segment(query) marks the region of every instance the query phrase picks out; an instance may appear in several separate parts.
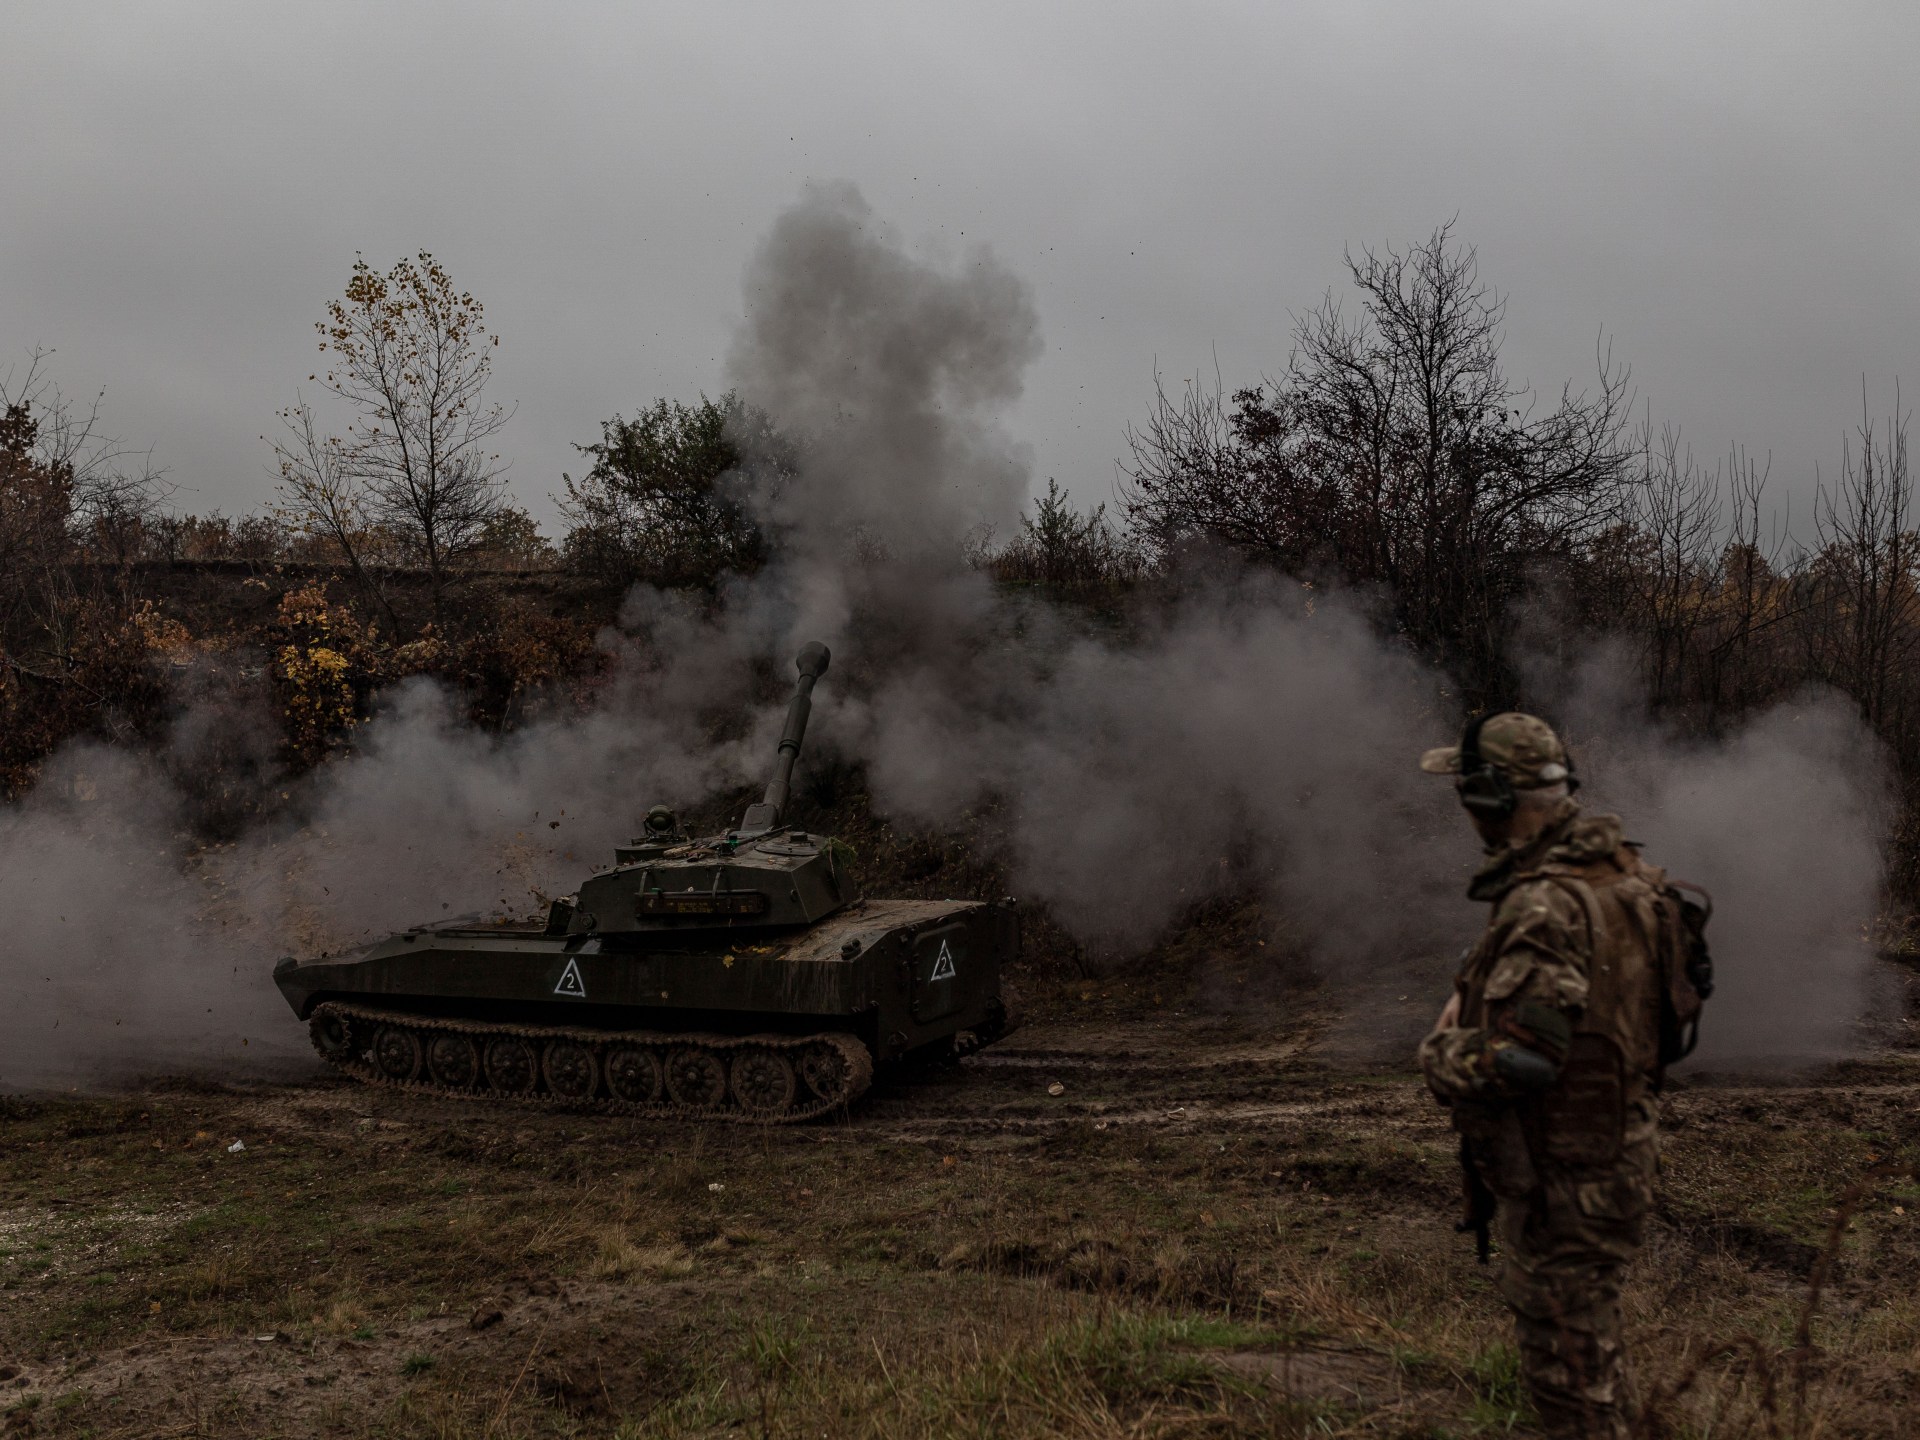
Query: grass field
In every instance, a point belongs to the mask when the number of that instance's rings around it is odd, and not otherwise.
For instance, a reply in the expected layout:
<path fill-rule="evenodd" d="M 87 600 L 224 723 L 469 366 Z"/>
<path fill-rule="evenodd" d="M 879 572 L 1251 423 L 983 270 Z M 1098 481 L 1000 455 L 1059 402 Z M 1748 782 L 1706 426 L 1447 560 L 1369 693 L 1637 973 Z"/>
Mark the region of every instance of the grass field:
<path fill-rule="evenodd" d="M 1016 1037 L 961 1067 L 888 1085 L 840 1122 L 781 1130 L 706 1128 L 432 1102 L 332 1081 L 244 1089 L 170 1084 L 120 1096 L 11 1101 L 0 1121 L 0 1386 L 5 1434 L 129 1436 L 1460 1436 L 1526 1433 L 1503 1313 L 1468 1241 L 1452 1233 L 1456 1181 L 1450 1132 L 1408 1071 L 1341 1059 L 1311 1015 L 1250 1025 L 1110 1012 L 1062 994 Z M 1632 1338 L 1656 1433 L 1705 1437 L 1913 1435 L 1920 1408 L 1920 1192 L 1909 1172 L 1920 1111 L 1920 1059 L 1901 1052 L 1790 1084 L 1696 1083 L 1674 1091 L 1660 1213 L 1628 1297 Z M 1828 1273 L 1809 1321 L 1809 1279 Z"/>

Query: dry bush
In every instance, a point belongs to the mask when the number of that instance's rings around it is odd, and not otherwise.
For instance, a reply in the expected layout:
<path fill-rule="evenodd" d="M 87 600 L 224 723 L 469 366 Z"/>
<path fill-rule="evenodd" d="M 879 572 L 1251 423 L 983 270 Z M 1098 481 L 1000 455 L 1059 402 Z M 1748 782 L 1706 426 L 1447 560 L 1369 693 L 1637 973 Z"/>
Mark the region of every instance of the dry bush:
<path fill-rule="evenodd" d="M 281 600 L 273 629 L 276 642 L 272 685 L 288 750 L 303 764 L 312 765 L 342 743 L 365 715 L 373 688 L 389 673 L 376 630 L 362 624 L 349 606 L 329 600 L 324 585 L 316 583 L 288 592 Z"/>
<path fill-rule="evenodd" d="M 598 672 L 605 658 L 597 647 L 595 626 L 584 620 L 550 615 L 508 604 L 479 602 L 460 629 L 441 644 L 431 661 L 408 665 L 408 669 L 437 674 L 457 688 L 465 700 L 470 721 L 491 730 L 514 729 L 546 698 L 559 694 L 572 682 L 585 680 Z"/>
<path fill-rule="evenodd" d="M 593 1278 L 620 1281 L 635 1277 L 672 1278 L 690 1275 L 695 1267 L 693 1257 L 683 1246 L 676 1243 L 638 1244 L 626 1226 L 607 1227 L 600 1233 L 596 1252 L 587 1272 Z"/>

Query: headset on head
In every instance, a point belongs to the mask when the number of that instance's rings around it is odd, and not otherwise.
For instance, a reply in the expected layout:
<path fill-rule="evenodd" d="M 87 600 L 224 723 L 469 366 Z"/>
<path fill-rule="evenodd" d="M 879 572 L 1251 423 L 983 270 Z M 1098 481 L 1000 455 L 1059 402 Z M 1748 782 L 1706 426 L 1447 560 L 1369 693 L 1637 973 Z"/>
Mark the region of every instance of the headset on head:
<path fill-rule="evenodd" d="M 1472 812 L 1502 821 L 1512 816 L 1518 805 L 1518 793 L 1504 770 L 1484 759 L 1479 747 L 1481 728 L 1489 717 L 1485 712 L 1471 719 L 1464 730 L 1460 744 L 1459 777 L 1457 789 L 1461 804 Z M 1565 782 L 1570 794 L 1579 787 L 1579 782 L 1568 753 Z"/>

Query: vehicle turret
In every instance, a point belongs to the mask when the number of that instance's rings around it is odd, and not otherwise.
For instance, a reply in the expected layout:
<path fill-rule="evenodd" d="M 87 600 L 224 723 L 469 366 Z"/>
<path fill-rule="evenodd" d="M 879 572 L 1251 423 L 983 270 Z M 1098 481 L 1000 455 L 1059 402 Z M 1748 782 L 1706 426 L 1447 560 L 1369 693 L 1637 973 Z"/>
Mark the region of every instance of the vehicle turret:
<path fill-rule="evenodd" d="M 829 648 L 815 641 L 804 647 L 795 661 L 799 674 L 763 798 L 748 807 L 738 826 L 718 836 L 690 839 L 667 807 L 654 805 L 643 823 L 644 834 L 616 850 L 616 865 L 585 880 L 576 895 L 554 902 L 546 933 L 597 936 L 605 940 L 711 929 L 774 928 L 808 925 L 838 910 L 853 898 L 849 881 L 838 868 L 831 839 L 783 825 L 794 764 L 804 740 L 814 686 L 831 662 Z"/>

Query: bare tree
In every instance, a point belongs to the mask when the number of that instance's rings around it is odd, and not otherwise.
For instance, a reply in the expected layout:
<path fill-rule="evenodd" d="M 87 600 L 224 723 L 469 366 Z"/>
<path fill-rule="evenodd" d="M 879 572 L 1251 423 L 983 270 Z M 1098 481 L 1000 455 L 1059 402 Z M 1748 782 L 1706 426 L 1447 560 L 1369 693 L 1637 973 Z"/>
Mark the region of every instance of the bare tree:
<path fill-rule="evenodd" d="M 1781 662 L 1781 644 L 1772 642 L 1795 616 L 1793 588 L 1783 573 L 1798 561 L 1788 553 L 1785 517 L 1776 517 L 1770 535 L 1762 530 L 1762 505 L 1771 466 L 1757 465 L 1737 446 L 1730 450 L 1726 490 L 1729 522 L 1715 577 L 1716 613 L 1711 645 L 1702 659 L 1699 700 L 1706 729 L 1716 732 L 1726 719 L 1737 717 L 1788 689 L 1790 679 Z"/>
<path fill-rule="evenodd" d="M 376 571 L 367 562 L 368 543 L 374 529 L 365 488 L 360 483 L 345 439 L 322 434 L 310 405 L 299 399 L 279 415 L 286 434 L 272 442 L 288 516 L 297 530 L 324 543 L 345 561 L 362 593 L 394 624 L 393 610 Z"/>
<path fill-rule="evenodd" d="M 1620 518 L 1630 457 L 1624 434 L 1627 373 L 1598 355 L 1598 392 L 1593 398 L 1564 386 L 1558 406 L 1535 419 L 1530 391 L 1507 380 L 1499 358 L 1504 302 L 1479 280 L 1476 256 L 1442 227 L 1406 252 L 1366 253 L 1347 262 L 1362 297 L 1362 314 L 1349 322 L 1331 297 L 1299 325 L 1285 388 L 1317 447 L 1316 467 L 1341 478 L 1351 503 L 1345 543 L 1350 571 L 1388 586 L 1403 630 L 1471 682 L 1492 683 L 1500 671 L 1504 608 L 1525 589 L 1541 560 L 1567 556 L 1579 542 Z"/>
<path fill-rule="evenodd" d="M 1817 641 L 1814 668 L 1853 697 L 1867 722 L 1897 742 L 1908 738 L 1899 732 L 1919 718 L 1912 714 L 1905 682 L 1920 654 L 1920 595 L 1916 595 L 1916 537 L 1912 528 L 1912 485 L 1907 456 L 1907 420 L 1896 393 L 1894 413 L 1881 428 L 1872 421 L 1864 401 L 1857 456 L 1850 443 L 1843 455 L 1841 474 L 1833 487 L 1819 486 L 1814 517 L 1820 545 L 1807 577 L 1822 599 L 1811 635 Z"/>
<path fill-rule="evenodd" d="M 1339 565 L 1337 536 L 1344 527 L 1347 494 L 1333 478 L 1312 464 L 1313 437 L 1302 423 L 1291 392 L 1243 389 L 1228 397 L 1217 373 L 1211 386 L 1196 376 L 1171 395 L 1156 374 L 1154 403 L 1145 422 L 1126 431 L 1131 455 L 1121 500 L 1129 531 L 1147 551 L 1164 560 L 1188 538 L 1201 536 L 1295 571 L 1315 569 L 1323 559 Z"/>
<path fill-rule="evenodd" d="M 1361 312 L 1350 317 L 1331 295 L 1296 327 L 1294 353 L 1281 380 L 1236 393 L 1229 409 L 1217 387 L 1170 401 L 1163 390 L 1145 429 L 1134 431 L 1125 503 L 1131 529 L 1162 550 L 1182 533 L 1203 533 L 1292 569 L 1318 570 L 1387 591 L 1400 631 L 1486 699 L 1509 683 L 1503 653 L 1506 608 L 1531 582 L 1543 561 L 1571 559 L 1584 541 L 1621 522 L 1631 480 L 1631 447 L 1626 437 L 1627 373 L 1599 352 L 1597 390 L 1591 395 L 1565 387 L 1552 410 L 1536 416 L 1531 391 L 1508 381 L 1499 359 L 1504 302 L 1479 280 L 1476 258 L 1443 226 L 1411 249 L 1347 257 Z"/>
<path fill-rule="evenodd" d="M 19 644 L 28 617 L 37 609 L 51 608 L 37 602 L 70 589 L 65 572 L 70 549 L 69 522 L 72 511 L 72 477 L 68 468 L 47 462 L 40 448 L 39 424 L 29 401 L 0 394 L 5 403 L 0 413 L 0 650 L 10 650 Z"/>
<path fill-rule="evenodd" d="M 1678 431 L 1668 427 L 1656 441 L 1649 422 L 1640 432 L 1640 484 L 1635 488 L 1634 527 L 1638 541 L 1634 580 L 1637 628 L 1643 637 L 1649 702 L 1657 707 L 1675 702 L 1686 692 L 1697 633 L 1706 625 L 1714 598 L 1711 580 L 1718 556 L 1722 517 L 1721 475 L 1697 464 L 1691 452 L 1684 449 Z"/>
<path fill-rule="evenodd" d="M 286 494 L 314 526 L 338 540 L 342 522 L 367 520 L 393 530 L 429 571 L 438 616 L 450 567 L 477 547 L 501 502 L 503 464 L 488 448 L 510 413 L 483 397 L 498 339 L 486 330 L 483 307 L 470 293 L 456 290 L 446 270 L 425 251 L 382 274 L 358 258 L 343 297 L 328 304 L 326 318 L 316 324 L 330 367 L 317 379 L 350 407 L 353 417 L 339 439 L 319 440 L 303 403 L 285 413 L 293 441 L 276 447 Z"/>
<path fill-rule="evenodd" d="M 0 646 L 18 646 L 31 631 L 36 644 L 55 657 L 67 653 L 78 599 L 74 561 L 84 558 L 107 561 L 119 580 L 100 579 L 123 609 L 129 598 L 126 563 L 140 554 L 143 532 L 154 516 L 164 482 L 147 453 L 130 450 L 101 429 L 102 394 L 83 405 L 73 402 L 53 381 L 46 364 L 50 352 L 35 350 L 23 376 L 0 375 Z"/>

